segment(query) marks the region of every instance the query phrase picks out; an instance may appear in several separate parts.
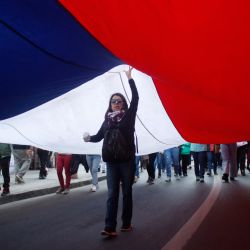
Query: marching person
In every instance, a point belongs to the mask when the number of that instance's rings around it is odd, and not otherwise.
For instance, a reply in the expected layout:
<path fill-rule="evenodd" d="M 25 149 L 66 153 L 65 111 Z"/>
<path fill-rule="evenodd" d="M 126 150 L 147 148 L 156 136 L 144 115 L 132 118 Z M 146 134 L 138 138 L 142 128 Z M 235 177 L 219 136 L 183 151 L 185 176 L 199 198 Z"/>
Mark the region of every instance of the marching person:
<path fill-rule="evenodd" d="M 229 175 L 231 181 L 235 181 L 235 177 L 237 177 L 237 143 L 230 143 L 226 144 L 222 144 L 220 145 L 221 149 L 222 165 L 222 167 L 224 171 L 224 173 L 222 177 L 222 180 L 227 183 L 229 180 Z"/>
<path fill-rule="evenodd" d="M 60 184 L 60 188 L 56 191 L 56 194 L 68 194 L 70 191 L 71 174 L 70 171 L 70 165 L 72 157 L 72 154 L 57 153 L 56 158 L 56 166 L 58 179 Z M 63 170 L 64 169 L 66 179 L 64 181 Z"/>
<path fill-rule="evenodd" d="M 14 144 L 13 147 L 13 153 L 15 168 L 16 177 L 15 175 L 15 181 L 17 184 L 21 184 L 24 183 L 23 177 L 29 169 L 31 164 L 32 158 L 34 154 L 33 147 L 26 145 L 20 145 Z"/>
<path fill-rule="evenodd" d="M 101 156 L 99 155 L 92 155 L 88 154 L 90 155 L 86 155 L 86 159 L 89 167 L 92 178 L 92 181 L 91 192 L 96 192 L 98 188 L 98 169 L 100 165 L 101 160 Z"/>
<path fill-rule="evenodd" d="M 4 181 L 3 186 L 3 190 L 1 196 L 6 196 L 10 194 L 9 188 L 10 180 L 10 176 L 9 171 L 11 155 L 11 148 L 9 144 L 1 143 L 0 144 L 0 170 L 2 170 L 2 173 Z"/>
<path fill-rule="evenodd" d="M 108 190 L 107 209 L 105 221 L 105 228 L 100 234 L 113 237 L 117 236 L 116 230 L 117 222 L 117 217 L 120 183 L 122 188 L 123 194 L 122 223 L 121 232 L 127 232 L 132 230 L 131 222 L 132 218 L 133 203 L 132 196 L 132 186 L 134 182 L 135 166 L 135 145 L 134 141 L 135 121 L 139 98 L 135 83 L 131 76 L 132 68 L 130 66 L 128 71 L 125 71 L 131 89 L 132 95 L 131 103 L 129 109 L 125 98 L 122 94 L 118 93 L 113 94 L 110 99 L 104 122 L 96 135 L 90 136 L 87 132 L 83 136 L 84 142 L 98 142 L 104 139 L 102 151 L 102 158 L 107 164 L 107 182 Z M 120 140 L 116 140 L 117 136 Z"/>

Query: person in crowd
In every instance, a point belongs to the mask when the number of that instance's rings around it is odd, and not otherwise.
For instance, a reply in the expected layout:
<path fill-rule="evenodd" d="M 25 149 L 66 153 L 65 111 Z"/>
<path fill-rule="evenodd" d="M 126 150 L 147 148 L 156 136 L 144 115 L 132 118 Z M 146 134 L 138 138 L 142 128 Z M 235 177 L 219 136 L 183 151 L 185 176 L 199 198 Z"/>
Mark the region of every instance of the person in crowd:
<path fill-rule="evenodd" d="M 135 125 L 135 121 L 139 98 L 135 83 L 131 76 L 132 67 L 129 67 L 129 71 L 125 71 L 131 89 L 132 97 L 129 109 L 125 98 L 122 94 L 118 93 L 113 94 L 110 99 L 108 109 L 105 115 L 105 119 L 101 127 L 96 135 L 90 136 L 87 132 L 83 136 L 84 142 L 98 142 L 104 139 L 102 151 L 102 158 L 107 164 L 107 180 L 108 192 L 107 209 L 105 221 L 105 228 L 100 234 L 113 237 L 117 236 L 116 230 L 117 222 L 117 217 L 120 183 L 123 191 L 122 225 L 121 230 L 123 232 L 132 231 L 132 226 L 131 224 L 133 207 L 132 190 L 132 186 L 134 182 L 135 168 L 135 152 L 136 152 L 134 139 Z M 122 147 L 122 152 L 124 152 L 125 145 L 127 145 L 126 154 L 121 156 L 119 151 L 119 158 L 116 157 L 116 154 L 109 155 L 110 147 L 111 146 L 113 150 L 118 150 Z M 108 136 L 115 134 L 119 136 L 120 140 L 118 144 L 114 138 L 111 138 L 112 143 L 108 146 Z M 112 147 L 112 146 L 116 145 L 116 147 Z"/>
<path fill-rule="evenodd" d="M 72 157 L 72 155 L 70 154 L 57 153 L 56 156 L 56 166 L 58 179 L 60 184 L 60 188 L 56 191 L 56 194 L 65 194 L 65 195 L 69 193 L 70 189 L 71 176 L 70 169 L 70 165 Z M 63 169 L 64 169 L 66 180 L 64 181 L 63 173 Z"/>
<path fill-rule="evenodd" d="M 222 181 L 223 180 L 226 182 L 228 182 L 229 178 L 229 173 L 230 175 L 230 180 L 233 181 L 235 180 L 235 177 L 237 177 L 237 143 L 231 143 L 227 144 L 222 144 L 220 145 L 221 149 L 222 163 L 222 168 L 224 169 L 224 173 L 222 177 Z"/>
<path fill-rule="evenodd" d="M 45 150 L 40 148 L 37 148 L 37 153 L 39 157 L 40 161 L 40 166 L 39 179 L 44 179 L 46 178 L 48 173 L 47 169 L 50 165 L 50 151 Z"/>
<path fill-rule="evenodd" d="M 190 149 L 194 160 L 194 169 L 196 177 L 196 181 L 200 181 L 202 184 L 204 181 L 204 175 L 207 161 L 206 160 L 207 144 L 203 144 L 191 143 Z"/>
<path fill-rule="evenodd" d="M 220 148 L 220 144 L 214 144 L 214 164 L 217 171 L 218 167 L 221 167 L 222 165 L 221 152 Z"/>
<path fill-rule="evenodd" d="M 13 151 L 12 149 L 14 159 L 15 171 L 15 181 L 17 184 L 21 184 L 24 183 L 23 177 L 26 173 L 29 170 L 33 155 L 34 155 L 33 148 L 33 147 L 26 145 L 20 145 L 14 144 L 12 145 Z"/>
<path fill-rule="evenodd" d="M 140 176 L 139 169 L 141 164 L 140 160 L 141 162 L 141 156 L 137 155 L 135 159 L 136 168 L 135 173 L 135 178 L 134 182 L 136 183 Z"/>
<path fill-rule="evenodd" d="M 10 184 L 10 176 L 9 171 L 11 155 L 11 149 L 10 144 L 0 143 L 0 169 L 2 172 L 4 182 L 3 185 L 3 190 L 1 194 L 1 196 L 6 196 L 10 194 L 9 188 Z M 0 189 L 1 191 L 1 186 Z"/>
<path fill-rule="evenodd" d="M 247 148 L 247 168 L 250 173 L 250 141 L 248 141 Z"/>
<path fill-rule="evenodd" d="M 148 155 L 148 164 L 145 166 L 147 166 L 148 178 L 147 182 L 149 185 L 154 184 L 155 176 L 155 168 L 154 164 L 156 157 L 157 153 L 152 153 Z"/>
<path fill-rule="evenodd" d="M 87 174 L 89 171 L 89 167 L 86 159 L 86 155 L 84 154 L 72 154 L 71 160 L 70 163 L 70 169 L 71 179 L 77 179 L 78 177 L 78 169 L 80 164 L 82 164 L 84 167 Z"/>
<path fill-rule="evenodd" d="M 100 165 L 101 160 L 101 156 L 99 155 L 86 155 L 87 164 L 88 164 L 92 178 L 92 183 L 91 190 L 92 192 L 96 192 L 98 187 L 98 169 Z"/>
<path fill-rule="evenodd" d="M 166 168 L 166 176 L 167 174 L 166 182 L 170 182 L 171 180 L 171 171 L 172 165 L 174 166 L 174 170 L 176 178 L 176 180 L 180 180 L 180 154 L 179 147 L 174 147 L 172 148 L 171 148 L 164 150 L 164 160 Z"/>
<path fill-rule="evenodd" d="M 148 164 L 149 166 L 149 155 L 141 155 L 140 161 L 141 167 L 142 169 L 146 169 L 147 171 L 147 173 L 149 169 Z M 147 183 L 149 183 L 150 178 L 150 174 L 148 172 L 148 176 Z"/>
<path fill-rule="evenodd" d="M 186 144 L 182 144 L 180 147 L 181 164 L 181 171 L 183 175 L 183 176 L 187 176 L 187 167 L 189 166 L 190 162 L 190 158 L 191 156 L 190 151 L 190 147 L 191 143 L 184 143 Z"/>
<path fill-rule="evenodd" d="M 156 155 L 155 164 L 155 168 L 159 169 L 158 170 L 158 178 L 161 178 L 162 174 L 163 171 L 164 173 L 165 167 L 163 153 L 164 152 L 158 152 Z"/>
<path fill-rule="evenodd" d="M 149 156 L 147 155 L 142 155 L 141 158 L 141 167 L 142 169 L 146 169 L 147 170 L 149 162 Z"/>
<path fill-rule="evenodd" d="M 215 148 L 215 144 L 208 144 L 207 147 L 208 147 L 207 150 L 207 162 L 208 170 L 207 174 L 208 176 L 212 176 L 212 168 L 213 170 L 214 175 L 217 175 L 217 167 L 215 163 L 215 154 L 214 152 Z"/>
<path fill-rule="evenodd" d="M 243 141 L 241 142 L 237 142 L 237 172 L 238 172 L 240 168 L 241 174 L 243 176 L 245 176 L 246 161 L 247 149 L 247 143 L 248 145 L 247 141 Z"/>

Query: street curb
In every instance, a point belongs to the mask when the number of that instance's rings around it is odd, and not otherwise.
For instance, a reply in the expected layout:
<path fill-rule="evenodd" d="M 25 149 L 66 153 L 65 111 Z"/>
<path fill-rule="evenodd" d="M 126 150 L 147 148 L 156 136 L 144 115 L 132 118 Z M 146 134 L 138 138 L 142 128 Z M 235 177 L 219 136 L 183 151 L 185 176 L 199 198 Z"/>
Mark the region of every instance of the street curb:
<path fill-rule="evenodd" d="M 55 191 L 60 187 L 58 186 L 60 185 L 49 188 L 46 188 L 32 191 L 16 194 L 11 194 L 5 197 L 1 197 L 0 200 L 0 205 L 1 205 L 12 202 L 36 197 L 45 195 L 53 193 L 57 192 Z M 89 185 L 91 184 L 91 180 L 84 180 L 86 181 L 74 182 L 76 183 L 71 183 L 70 188 L 71 189 L 72 189 L 84 186 Z M 102 181 L 106 179 L 106 176 L 103 176 L 98 178 L 98 181 Z"/>

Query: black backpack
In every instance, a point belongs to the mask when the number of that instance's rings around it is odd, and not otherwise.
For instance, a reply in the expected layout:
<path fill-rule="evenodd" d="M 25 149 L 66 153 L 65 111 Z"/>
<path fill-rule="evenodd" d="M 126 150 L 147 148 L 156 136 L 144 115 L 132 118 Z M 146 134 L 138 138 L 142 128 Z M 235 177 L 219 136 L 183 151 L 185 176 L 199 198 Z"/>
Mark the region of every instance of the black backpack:
<path fill-rule="evenodd" d="M 121 132 L 118 126 L 114 128 L 110 128 L 105 132 L 104 136 L 104 140 L 102 150 L 102 157 L 104 162 L 107 162 L 116 163 L 129 161 L 131 158 L 131 154 L 127 141 L 124 136 Z"/>

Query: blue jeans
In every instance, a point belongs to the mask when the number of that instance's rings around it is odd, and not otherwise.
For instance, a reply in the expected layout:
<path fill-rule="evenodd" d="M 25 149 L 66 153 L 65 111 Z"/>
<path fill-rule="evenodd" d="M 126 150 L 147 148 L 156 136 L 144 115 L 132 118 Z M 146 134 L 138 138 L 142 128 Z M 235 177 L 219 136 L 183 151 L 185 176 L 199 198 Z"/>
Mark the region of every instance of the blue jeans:
<path fill-rule="evenodd" d="M 88 164 L 92 178 L 92 184 L 96 186 L 97 186 L 98 182 L 98 168 L 100 164 L 101 158 L 101 156 L 99 155 L 86 155 L 87 164 Z"/>
<path fill-rule="evenodd" d="M 107 163 L 107 179 L 108 193 L 107 208 L 105 222 L 105 229 L 115 231 L 117 223 L 117 216 L 119 196 L 120 184 L 121 182 L 123 197 L 122 217 L 123 227 L 128 227 L 131 223 L 133 206 L 132 195 L 132 186 L 134 182 L 135 166 L 135 159 L 128 162 L 118 163 Z"/>
<path fill-rule="evenodd" d="M 203 151 L 199 152 L 192 152 L 193 157 L 194 161 L 194 168 L 196 177 L 204 178 L 205 169 L 206 165 L 206 151 Z"/>
<path fill-rule="evenodd" d="M 165 169 L 164 162 L 164 158 L 162 154 L 161 153 L 157 153 L 155 161 L 155 165 L 158 169 L 158 173 L 161 174 L 161 171 Z"/>
<path fill-rule="evenodd" d="M 214 152 L 210 151 L 208 151 L 207 154 L 207 160 L 208 170 L 211 175 L 212 168 L 215 174 L 216 172 L 216 167 L 214 161 Z"/>
<path fill-rule="evenodd" d="M 173 164 L 175 171 L 175 172 L 178 176 L 180 172 L 180 162 L 179 158 L 180 158 L 179 152 L 179 148 L 177 147 L 173 147 L 175 148 L 171 148 L 164 150 L 164 159 L 166 168 L 167 176 L 170 177 L 171 177 L 171 168 Z"/>
<path fill-rule="evenodd" d="M 141 156 L 140 158 L 140 156 L 136 156 L 135 161 L 136 167 L 135 172 L 135 176 L 139 178 L 139 165 Z"/>

